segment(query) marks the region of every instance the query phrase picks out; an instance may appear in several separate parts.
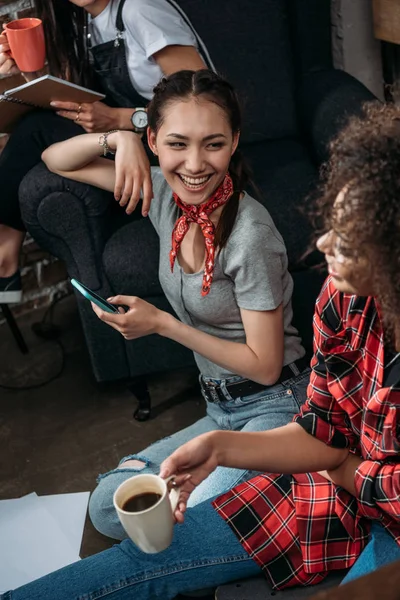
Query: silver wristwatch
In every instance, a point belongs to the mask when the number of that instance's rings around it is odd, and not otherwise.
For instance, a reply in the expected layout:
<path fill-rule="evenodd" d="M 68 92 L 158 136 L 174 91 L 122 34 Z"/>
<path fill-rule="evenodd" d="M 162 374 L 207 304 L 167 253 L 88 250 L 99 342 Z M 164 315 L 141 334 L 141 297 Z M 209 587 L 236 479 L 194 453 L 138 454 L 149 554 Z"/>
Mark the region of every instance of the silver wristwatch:
<path fill-rule="evenodd" d="M 146 108 L 139 107 L 141 108 L 135 108 L 135 109 L 131 117 L 131 120 L 133 128 L 136 133 L 140 133 L 144 132 L 148 125 L 148 120 Z"/>

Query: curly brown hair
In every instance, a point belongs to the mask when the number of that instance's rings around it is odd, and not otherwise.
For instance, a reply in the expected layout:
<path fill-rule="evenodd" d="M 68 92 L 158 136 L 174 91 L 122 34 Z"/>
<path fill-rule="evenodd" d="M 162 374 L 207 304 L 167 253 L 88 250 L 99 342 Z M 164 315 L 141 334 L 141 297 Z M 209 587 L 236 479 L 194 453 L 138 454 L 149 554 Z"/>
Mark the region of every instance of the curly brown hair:
<path fill-rule="evenodd" d="M 364 106 L 363 117 L 352 117 L 330 146 L 330 158 L 323 170 L 323 180 L 322 191 L 317 201 L 317 211 L 325 231 L 332 228 L 338 233 L 353 256 L 365 257 L 373 267 L 374 283 L 374 290 L 382 308 L 386 331 L 394 342 L 393 332 L 399 341 L 400 325 L 400 107 L 373 102 Z M 346 191 L 340 211 L 333 203 L 342 189 Z"/>

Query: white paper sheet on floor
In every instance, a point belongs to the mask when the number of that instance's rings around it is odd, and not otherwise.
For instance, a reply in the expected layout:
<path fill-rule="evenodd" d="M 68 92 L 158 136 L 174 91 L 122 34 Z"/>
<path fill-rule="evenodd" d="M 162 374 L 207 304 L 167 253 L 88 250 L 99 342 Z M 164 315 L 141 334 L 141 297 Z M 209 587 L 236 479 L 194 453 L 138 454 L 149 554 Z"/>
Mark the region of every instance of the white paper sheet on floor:
<path fill-rule="evenodd" d="M 0 593 L 16 588 L 80 559 L 79 554 L 89 495 L 88 492 L 46 496 L 38 496 L 34 493 L 18 499 L 0 501 Z"/>

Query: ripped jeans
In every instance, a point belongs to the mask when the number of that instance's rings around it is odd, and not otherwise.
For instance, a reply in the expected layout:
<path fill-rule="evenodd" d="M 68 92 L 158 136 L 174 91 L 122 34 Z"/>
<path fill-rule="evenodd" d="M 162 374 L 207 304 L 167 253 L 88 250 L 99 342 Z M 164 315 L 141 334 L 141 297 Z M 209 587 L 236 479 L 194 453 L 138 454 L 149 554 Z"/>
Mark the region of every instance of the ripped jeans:
<path fill-rule="evenodd" d="M 283 382 L 266 388 L 260 392 L 244 397 L 233 399 L 228 392 L 222 382 L 221 389 L 226 399 L 223 401 L 207 402 L 207 415 L 190 426 L 174 434 L 155 443 L 138 454 L 126 456 L 120 462 L 121 466 L 126 460 L 137 459 L 145 464 L 141 467 L 118 468 L 99 476 L 98 484 L 91 497 L 89 505 L 89 514 L 95 528 L 104 535 L 120 540 L 127 538 L 113 506 L 113 496 L 116 489 L 122 482 L 138 473 L 158 473 L 161 463 L 180 446 L 201 434 L 217 430 L 254 431 L 264 431 L 282 426 L 290 422 L 306 399 L 306 392 L 311 370 L 306 368 L 303 372 Z M 223 493 L 241 482 L 255 476 L 253 471 L 223 467 L 219 467 L 194 490 L 189 499 L 188 506 L 194 506 L 210 498 Z M 231 377 L 229 383 L 239 381 L 242 377 Z M 220 384 L 220 380 L 204 379 Z"/>

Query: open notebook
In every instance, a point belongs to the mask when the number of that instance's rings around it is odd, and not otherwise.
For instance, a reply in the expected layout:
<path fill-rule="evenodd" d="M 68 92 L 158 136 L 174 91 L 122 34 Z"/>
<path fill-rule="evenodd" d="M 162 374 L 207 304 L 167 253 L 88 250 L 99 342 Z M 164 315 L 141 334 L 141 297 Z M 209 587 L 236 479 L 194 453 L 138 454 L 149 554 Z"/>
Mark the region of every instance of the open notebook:
<path fill-rule="evenodd" d="M 51 109 L 50 102 L 57 100 L 62 101 L 81 103 L 89 103 L 101 100 L 106 96 L 91 90 L 49 75 L 45 75 L 41 77 L 14 88 L 3 91 L 0 95 L 0 133 L 10 133 L 22 116 L 33 109 L 38 108 Z"/>

